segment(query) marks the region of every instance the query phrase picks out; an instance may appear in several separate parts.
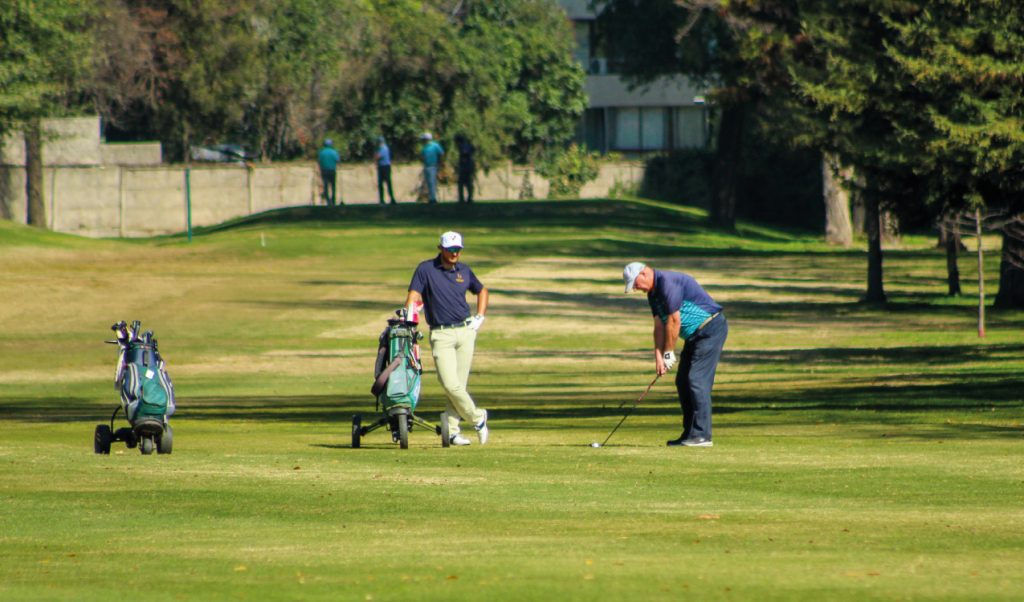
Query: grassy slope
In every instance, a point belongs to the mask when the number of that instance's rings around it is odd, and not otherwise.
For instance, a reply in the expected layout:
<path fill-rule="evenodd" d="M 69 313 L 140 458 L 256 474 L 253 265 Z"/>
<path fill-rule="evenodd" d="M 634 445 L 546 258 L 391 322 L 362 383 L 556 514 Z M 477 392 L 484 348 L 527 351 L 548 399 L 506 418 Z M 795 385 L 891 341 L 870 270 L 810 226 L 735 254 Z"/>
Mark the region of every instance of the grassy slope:
<path fill-rule="evenodd" d="M 190 245 L 178 236 L 145 241 L 89 241 L 0 224 L 0 261 L 6 296 L 0 315 L 0 599 L 51 599 L 144 598 L 315 599 L 666 599 L 689 595 L 713 599 L 1019 599 L 1024 530 L 1022 449 L 1024 315 L 992 313 L 986 340 L 974 335 L 973 300 L 944 298 L 944 260 L 925 239 L 910 239 L 886 256 L 887 308 L 860 306 L 865 268 L 862 252 L 830 249 L 808 236 L 745 224 L 737 236 L 704 229 L 698 212 L 654 203 L 577 202 L 378 208 L 285 212 L 201 233 Z M 373 412 L 368 390 L 376 336 L 403 296 L 414 263 L 430 256 L 437 233 L 451 226 L 467 234 L 467 260 L 492 290 L 492 310 L 479 342 L 471 390 L 492 413 L 493 446 L 443 451 L 432 435 L 414 430 L 411 449 L 400 453 L 381 432 L 369 434 L 361 451 L 347 449 L 351 414 Z M 619 272 L 633 258 L 693 273 L 727 309 L 731 332 L 716 388 L 715 449 L 667 451 L 663 440 L 678 434 L 678 411 L 670 382 L 660 383 L 604 450 L 585 446 L 603 438 L 650 379 L 649 319 L 642 298 L 621 295 Z M 92 427 L 113 411 L 112 349 L 99 343 L 111 322 L 136 318 L 157 331 L 179 393 L 175 454 L 145 458 L 121 447 L 107 458 L 88 453 Z M 439 386 L 428 373 L 420 413 L 431 420 L 441 407 Z M 963 261 L 965 291 L 970 295 L 973 261 Z"/>

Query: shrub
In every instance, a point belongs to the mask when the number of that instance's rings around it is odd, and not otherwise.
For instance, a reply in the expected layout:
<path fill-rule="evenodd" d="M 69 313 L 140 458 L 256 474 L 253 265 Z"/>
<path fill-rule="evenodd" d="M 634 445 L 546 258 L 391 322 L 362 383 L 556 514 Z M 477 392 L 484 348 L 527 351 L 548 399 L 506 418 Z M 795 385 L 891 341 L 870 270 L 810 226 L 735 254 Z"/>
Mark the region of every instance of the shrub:
<path fill-rule="evenodd" d="M 549 198 L 569 198 L 578 197 L 583 186 L 587 183 L 596 179 L 599 173 L 600 155 L 573 144 L 568 148 L 548 154 L 539 161 L 536 166 L 537 173 L 549 181 Z"/>

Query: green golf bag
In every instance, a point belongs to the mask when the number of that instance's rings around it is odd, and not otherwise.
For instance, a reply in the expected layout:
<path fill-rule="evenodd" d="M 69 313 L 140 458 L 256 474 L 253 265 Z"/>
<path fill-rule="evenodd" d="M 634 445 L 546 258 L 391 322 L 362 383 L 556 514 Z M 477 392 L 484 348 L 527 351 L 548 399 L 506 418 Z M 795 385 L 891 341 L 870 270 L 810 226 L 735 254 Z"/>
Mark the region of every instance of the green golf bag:
<path fill-rule="evenodd" d="M 380 336 L 375 372 L 375 381 L 371 391 L 386 412 L 396 406 L 406 407 L 411 411 L 415 410 L 420 395 L 422 367 L 419 356 L 418 340 L 423 337 L 414 324 L 398 320 L 389 320 L 389 325 Z"/>
<path fill-rule="evenodd" d="M 173 433 L 168 419 L 175 411 L 174 388 L 151 330 L 141 334 L 141 323 L 135 320 L 130 326 L 123 320 L 111 327 L 117 338 L 106 343 L 118 344 L 119 350 L 115 375 L 115 389 L 120 392 L 121 403 L 111 416 L 110 423 L 97 425 L 94 435 L 94 451 L 99 454 L 109 454 L 112 441 L 124 441 L 129 448 L 138 447 L 143 454 L 151 454 L 154 450 L 161 454 L 171 454 L 173 443 Z M 131 427 L 114 430 L 114 418 L 121 410 Z"/>

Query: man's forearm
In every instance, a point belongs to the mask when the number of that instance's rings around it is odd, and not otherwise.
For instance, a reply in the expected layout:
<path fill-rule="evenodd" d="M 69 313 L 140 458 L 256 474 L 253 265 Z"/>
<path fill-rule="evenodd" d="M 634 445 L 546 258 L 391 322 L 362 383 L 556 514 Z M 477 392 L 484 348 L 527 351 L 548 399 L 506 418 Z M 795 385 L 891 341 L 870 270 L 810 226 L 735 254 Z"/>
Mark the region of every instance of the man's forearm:
<path fill-rule="evenodd" d="M 665 329 L 665 324 L 655 317 L 654 324 L 654 329 L 653 333 L 655 348 L 656 352 L 660 353 L 664 346 L 666 334 Z"/>
<path fill-rule="evenodd" d="M 485 286 L 478 295 L 477 306 L 477 315 L 484 315 L 488 306 L 489 296 L 488 290 Z"/>
<path fill-rule="evenodd" d="M 663 324 L 665 331 L 663 341 L 664 345 L 658 348 L 663 352 L 674 351 L 677 342 L 680 325 L 680 316 L 678 312 L 669 316 L 667 322 Z"/>

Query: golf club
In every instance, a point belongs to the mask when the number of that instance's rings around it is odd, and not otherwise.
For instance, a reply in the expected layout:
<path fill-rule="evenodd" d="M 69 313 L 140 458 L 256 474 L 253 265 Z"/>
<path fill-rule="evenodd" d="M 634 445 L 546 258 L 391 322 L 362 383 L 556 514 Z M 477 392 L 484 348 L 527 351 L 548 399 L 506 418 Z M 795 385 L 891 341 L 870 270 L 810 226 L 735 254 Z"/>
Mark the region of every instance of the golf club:
<path fill-rule="evenodd" d="M 637 399 L 634 403 L 627 411 L 619 422 L 608 435 L 603 442 L 599 444 L 595 442 L 591 444 L 591 447 L 603 447 L 639 404 L 649 392 L 660 377 L 658 374 L 651 382 L 646 389 Z"/>

